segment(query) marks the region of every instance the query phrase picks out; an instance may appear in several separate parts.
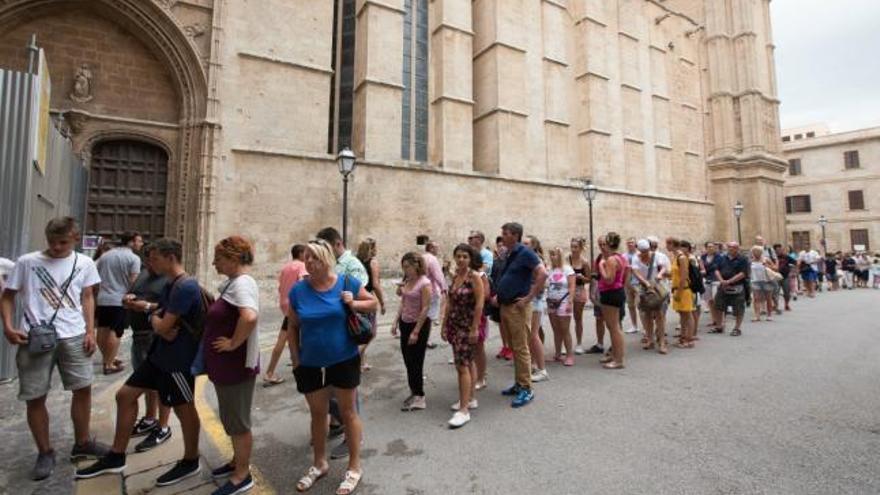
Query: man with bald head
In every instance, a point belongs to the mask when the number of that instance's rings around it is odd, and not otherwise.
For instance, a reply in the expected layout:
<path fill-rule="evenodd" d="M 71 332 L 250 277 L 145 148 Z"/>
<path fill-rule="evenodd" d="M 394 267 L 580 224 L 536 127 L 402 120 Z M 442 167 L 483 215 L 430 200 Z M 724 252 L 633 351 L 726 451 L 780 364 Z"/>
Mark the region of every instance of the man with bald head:
<path fill-rule="evenodd" d="M 715 302 L 712 315 L 715 328 L 711 333 L 724 333 L 724 314 L 727 307 L 732 307 L 736 321 L 735 327 L 731 332 L 731 336 L 741 336 L 741 326 L 745 310 L 745 290 L 749 275 L 749 262 L 746 257 L 739 253 L 739 243 L 731 241 L 727 245 L 727 252 L 720 257 L 715 272 L 716 279 L 719 283 L 719 288 L 715 298 Z"/>

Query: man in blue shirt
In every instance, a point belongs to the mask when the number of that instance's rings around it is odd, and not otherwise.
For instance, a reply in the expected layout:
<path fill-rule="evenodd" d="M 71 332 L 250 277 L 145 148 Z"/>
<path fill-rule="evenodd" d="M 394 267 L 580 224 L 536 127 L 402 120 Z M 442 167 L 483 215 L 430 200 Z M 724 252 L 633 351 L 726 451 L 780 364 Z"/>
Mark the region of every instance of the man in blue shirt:
<path fill-rule="evenodd" d="M 479 252 L 482 260 L 482 271 L 486 273 L 491 273 L 494 259 L 492 253 L 488 248 L 484 247 L 485 239 L 485 235 L 480 231 L 471 231 L 471 232 L 468 238 L 468 244 Z"/>
<path fill-rule="evenodd" d="M 715 312 L 713 316 L 715 327 L 710 333 L 724 333 L 724 312 L 728 306 L 733 308 L 736 321 L 735 327 L 731 332 L 731 336 L 741 336 L 741 325 L 744 317 L 746 296 L 745 289 L 750 273 L 749 259 L 739 253 L 739 243 L 730 241 L 727 246 L 727 252 L 721 256 L 716 266 L 715 275 L 716 279 L 719 283 L 719 288 L 715 298 Z"/>
<path fill-rule="evenodd" d="M 117 393 L 117 418 L 115 435 L 111 452 L 92 465 L 76 470 L 76 479 L 90 478 L 109 473 L 122 473 L 126 467 L 126 450 L 137 416 L 139 397 L 150 390 L 157 390 L 161 403 L 172 408 L 180 421 L 185 448 L 183 459 L 156 480 L 157 486 L 172 485 L 198 473 L 200 469 L 198 443 L 200 420 L 194 404 L 194 378 L 190 372 L 198 346 L 198 338 L 194 333 L 204 317 L 201 290 L 196 280 L 187 276 L 182 265 L 182 246 L 178 241 L 171 239 L 159 239 L 153 243 L 149 263 L 157 274 L 164 275 L 171 281 L 165 288 L 158 304 L 151 302 L 149 320 L 156 335 L 146 361 L 137 368 Z"/>
<path fill-rule="evenodd" d="M 506 396 L 514 396 L 512 407 L 522 407 L 533 400 L 534 394 L 531 388 L 531 358 L 528 345 L 530 333 L 531 302 L 543 288 L 547 277 L 547 272 L 537 255 L 521 243 L 523 228 L 521 224 L 511 222 L 502 226 L 502 240 L 508 252 L 505 265 L 498 279 L 495 299 L 500 308 L 502 322 L 501 327 L 514 353 L 515 377 L 515 384 L 502 392 Z"/>

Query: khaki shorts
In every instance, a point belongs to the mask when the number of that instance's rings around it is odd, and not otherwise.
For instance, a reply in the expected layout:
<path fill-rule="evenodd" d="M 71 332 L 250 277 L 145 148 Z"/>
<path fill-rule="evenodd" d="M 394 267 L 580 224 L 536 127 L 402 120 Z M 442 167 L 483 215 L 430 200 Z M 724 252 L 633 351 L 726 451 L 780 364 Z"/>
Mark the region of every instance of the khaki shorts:
<path fill-rule="evenodd" d="M 253 397 L 255 385 L 255 377 L 251 377 L 240 383 L 232 385 L 222 385 L 214 384 L 218 399 L 219 413 L 221 422 L 227 435 L 239 435 L 251 431 L 251 416 Z"/>
<path fill-rule="evenodd" d="M 65 339 L 59 339 L 54 350 L 45 353 L 33 354 L 28 351 L 26 346 L 19 346 L 16 357 L 16 361 L 19 377 L 19 400 L 27 401 L 37 399 L 47 395 L 51 387 L 53 369 L 57 366 L 65 390 L 78 390 L 92 385 L 94 378 L 92 361 L 83 348 L 85 334 L 79 336 Z"/>

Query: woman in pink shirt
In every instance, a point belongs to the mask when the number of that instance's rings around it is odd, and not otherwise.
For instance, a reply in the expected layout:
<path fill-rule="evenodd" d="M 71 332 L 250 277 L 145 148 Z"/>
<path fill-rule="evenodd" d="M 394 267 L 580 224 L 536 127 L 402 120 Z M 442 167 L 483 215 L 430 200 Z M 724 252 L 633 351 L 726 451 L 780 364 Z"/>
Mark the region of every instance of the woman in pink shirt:
<path fill-rule="evenodd" d="M 626 302 L 624 282 L 629 275 L 629 268 L 624 257 L 617 252 L 620 242 L 620 236 L 614 232 L 609 232 L 605 237 L 605 244 L 600 244 L 602 252 L 598 267 L 599 276 L 598 287 L 602 316 L 611 338 L 612 351 L 610 355 L 602 359 L 603 366 L 607 369 L 620 369 L 624 367 L 624 338 L 620 327 L 621 313 L 624 309 Z"/>
<path fill-rule="evenodd" d="M 278 282 L 279 306 L 282 314 L 286 315 L 288 311 L 290 290 L 295 284 L 308 275 L 303 260 L 305 245 L 296 244 L 291 249 L 292 260 L 283 267 L 279 275 Z M 287 331 L 289 319 L 285 316 L 280 329 L 277 340 L 272 352 L 270 362 L 263 379 L 263 387 L 284 383 L 284 379 L 275 374 L 276 367 L 288 340 Z"/>
<path fill-rule="evenodd" d="M 391 334 L 396 337 L 400 334 L 400 347 L 406 368 L 411 395 L 403 402 L 402 411 L 422 410 L 426 408 L 423 373 L 425 356 L 432 322 L 428 317 L 432 296 L 432 284 L 426 275 L 425 261 L 421 254 L 412 251 L 404 255 L 401 261 L 401 266 L 404 273 L 404 285 L 400 288 L 401 302 L 397 317 L 392 325 Z"/>

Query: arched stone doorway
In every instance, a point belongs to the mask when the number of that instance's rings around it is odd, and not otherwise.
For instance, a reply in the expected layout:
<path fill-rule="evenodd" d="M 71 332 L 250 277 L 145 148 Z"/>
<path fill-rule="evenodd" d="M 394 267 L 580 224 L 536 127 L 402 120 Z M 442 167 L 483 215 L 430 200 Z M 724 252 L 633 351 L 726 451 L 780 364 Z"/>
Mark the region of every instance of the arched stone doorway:
<path fill-rule="evenodd" d="M 100 235 L 105 238 L 113 239 L 123 232 L 138 232 L 147 240 L 155 239 L 165 235 L 165 222 L 168 161 L 168 154 L 160 147 L 146 142 L 127 139 L 101 141 L 92 148 L 85 231 L 91 234 Z"/>
<path fill-rule="evenodd" d="M 13 61 L 22 69 L 23 37 L 36 32 L 38 45 L 46 46 L 53 86 L 51 107 L 54 116 L 61 119 L 68 130 L 75 149 L 91 164 L 98 145 L 110 139 L 133 139 L 159 144 L 165 153 L 167 178 L 162 233 L 183 241 L 185 263 L 191 272 L 206 265 L 201 253 L 210 223 L 207 218 L 212 206 L 210 166 L 216 121 L 213 110 L 209 109 L 208 64 L 215 56 L 210 50 L 215 33 L 205 26 L 212 26 L 213 1 L 193 10 L 191 5 L 163 0 L 0 0 L 0 60 Z M 72 78 L 85 65 L 93 78 L 93 91 L 84 98 L 72 98 Z M 127 67 L 130 61 L 152 59 L 135 67 Z M 151 219 L 149 229 L 160 229 Z M 105 226 L 94 229 L 98 232 L 109 231 Z"/>

